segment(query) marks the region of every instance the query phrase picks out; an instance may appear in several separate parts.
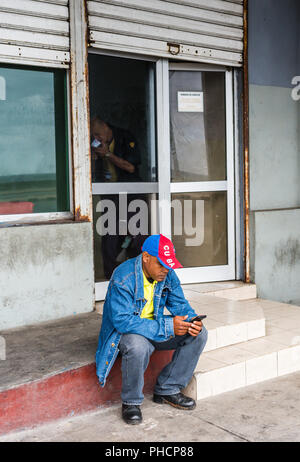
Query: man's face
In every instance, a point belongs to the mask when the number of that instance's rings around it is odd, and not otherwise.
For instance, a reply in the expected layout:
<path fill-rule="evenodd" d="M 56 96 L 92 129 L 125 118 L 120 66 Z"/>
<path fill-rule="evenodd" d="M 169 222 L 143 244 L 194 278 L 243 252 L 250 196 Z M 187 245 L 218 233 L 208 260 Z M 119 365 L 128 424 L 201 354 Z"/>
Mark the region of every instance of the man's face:
<path fill-rule="evenodd" d="M 92 137 L 96 139 L 102 143 L 103 144 L 107 144 L 111 142 L 112 136 L 112 131 L 108 125 L 104 123 L 100 123 L 97 121 L 93 121 L 91 124 L 91 131 Z"/>
<path fill-rule="evenodd" d="M 157 258 L 148 254 L 147 252 L 143 252 L 142 256 L 143 270 L 146 276 L 151 278 L 159 282 L 163 281 L 166 277 L 168 273 L 169 270 L 162 265 L 161 264 Z"/>

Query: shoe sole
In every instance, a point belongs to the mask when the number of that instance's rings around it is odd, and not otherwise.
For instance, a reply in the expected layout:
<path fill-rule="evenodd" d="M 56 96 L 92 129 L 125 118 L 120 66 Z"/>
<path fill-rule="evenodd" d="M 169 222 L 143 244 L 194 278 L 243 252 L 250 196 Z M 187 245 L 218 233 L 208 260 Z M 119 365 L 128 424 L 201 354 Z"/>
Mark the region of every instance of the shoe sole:
<path fill-rule="evenodd" d="M 158 399 L 153 399 L 154 402 L 158 404 L 168 404 L 176 408 L 183 410 L 194 410 L 196 408 L 196 404 L 191 407 L 186 407 L 178 405 L 169 401 L 168 401 L 162 397 Z"/>
<path fill-rule="evenodd" d="M 133 425 L 137 425 L 143 422 L 141 421 L 143 420 L 137 421 L 127 421 L 123 419 L 126 424 Z"/>

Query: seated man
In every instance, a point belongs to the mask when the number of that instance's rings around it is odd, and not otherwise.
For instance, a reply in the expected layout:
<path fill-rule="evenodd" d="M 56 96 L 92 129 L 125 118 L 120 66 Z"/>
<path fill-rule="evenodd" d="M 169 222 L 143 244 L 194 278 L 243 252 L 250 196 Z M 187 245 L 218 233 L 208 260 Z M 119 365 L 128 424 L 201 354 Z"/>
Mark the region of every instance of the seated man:
<path fill-rule="evenodd" d="M 143 421 L 140 406 L 143 401 L 144 374 L 153 350 L 175 350 L 172 360 L 161 372 L 157 379 L 153 399 L 157 403 L 167 403 L 178 408 L 188 410 L 195 409 L 196 402 L 179 391 L 186 387 L 191 379 L 201 353 L 207 341 L 207 331 L 200 321 L 192 321 L 197 315 L 186 300 L 174 269 L 183 266 L 175 259 L 175 250 L 171 241 L 162 235 L 151 235 L 145 241 L 140 255 L 123 263 L 115 269 L 109 284 L 103 312 L 103 318 L 96 358 L 97 373 L 101 386 L 104 386 L 108 375 L 120 350 L 122 357 L 122 416 L 126 423 L 137 424 Z M 172 315 L 163 315 L 165 306 Z"/>

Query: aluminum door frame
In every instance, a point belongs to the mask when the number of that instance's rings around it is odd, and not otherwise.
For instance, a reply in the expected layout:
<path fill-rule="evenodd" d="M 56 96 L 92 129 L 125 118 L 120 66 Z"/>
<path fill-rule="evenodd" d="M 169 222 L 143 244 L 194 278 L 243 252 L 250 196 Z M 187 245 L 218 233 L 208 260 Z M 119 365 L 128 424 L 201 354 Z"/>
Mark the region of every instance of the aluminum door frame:
<path fill-rule="evenodd" d="M 156 62 L 156 109 L 157 141 L 157 158 L 158 182 L 149 183 L 92 183 L 92 194 L 108 194 L 124 192 L 129 194 L 140 193 L 147 193 L 158 194 L 159 203 L 164 205 L 159 211 L 158 224 L 158 231 L 170 238 L 172 234 L 171 229 L 171 194 L 178 192 L 227 191 L 227 207 L 228 265 L 223 265 L 186 268 L 178 269 L 176 272 L 182 283 L 200 283 L 235 279 L 235 193 L 234 170 L 234 116 L 233 93 L 233 71 L 227 68 L 203 64 L 187 63 L 170 63 L 168 59 L 159 59 L 154 57 L 151 61 Z M 171 183 L 170 134 L 169 77 L 169 70 L 210 71 L 225 72 L 226 102 L 226 143 L 227 177 L 226 181 Z M 95 283 L 95 290 L 96 300 L 104 300 L 109 281 Z M 108 53 L 115 56 L 125 57 L 124 53 Z M 97 50 L 90 50 L 96 54 L 107 54 Z M 143 57 L 130 56 L 134 59 L 143 59 Z M 149 56 L 144 59 L 150 61 Z M 126 53 L 127 58 L 131 57 Z"/>
<path fill-rule="evenodd" d="M 128 194 L 148 194 L 159 195 L 159 181 L 157 182 L 136 182 L 96 183 L 92 183 L 92 195 Z M 158 82 L 157 76 L 161 67 L 161 60 L 159 58 L 129 54 L 125 53 L 111 52 L 107 52 L 104 50 L 91 49 L 88 54 L 96 54 L 105 56 L 109 56 L 146 61 L 150 61 L 156 64 L 156 110 L 155 114 L 157 127 L 162 121 L 158 114 L 159 114 L 158 105 L 161 98 L 161 87 L 160 89 L 161 82 Z M 95 282 L 95 298 L 96 302 L 105 299 L 109 281 L 103 281 L 99 282 Z M 154 234 L 159 232 L 159 219 L 157 215 L 155 215 L 151 224 L 151 233 Z M 157 143 L 157 159 L 161 158 L 160 143 Z"/>
<path fill-rule="evenodd" d="M 161 222 L 161 233 L 171 237 L 171 193 L 219 191 L 227 191 L 227 247 L 228 263 L 225 265 L 184 268 L 176 270 L 177 275 L 182 283 L 200 283 L 216 281 L 235 280 L 235 193 L 234 170 L 234 116 L 233 93 L 233 71 L 230 69 L 192 63 L 168 63 L 168 60 L 163 60 L 165 68 L 164 79 L 164 103 L 169 107 L 169 71 L 166 75 L 166 69 L 180 71 L 184 70 L 191 71 L 217 71 L 225 73 L 226 123 L 226 151 L 227 181 L 191 182 L 171 183 L 170 178 L 171 167 L 170 150 L 170 136 L 168 131 L 168 140 L 164 139 L 164 144 L 169 146 L 165 148 L 169 155 L 158 161 L 161 168 L 161 175 L 159 179 L 164 185 L 164 195 L 168 196 L 170 207 L 166 214 L 165 220 Z M 169 113 L 167 110 L 165 116 L 169 120 L 164 122 L 170 127 Z M 165 223 L 168 219 L 170 223 Z"/>

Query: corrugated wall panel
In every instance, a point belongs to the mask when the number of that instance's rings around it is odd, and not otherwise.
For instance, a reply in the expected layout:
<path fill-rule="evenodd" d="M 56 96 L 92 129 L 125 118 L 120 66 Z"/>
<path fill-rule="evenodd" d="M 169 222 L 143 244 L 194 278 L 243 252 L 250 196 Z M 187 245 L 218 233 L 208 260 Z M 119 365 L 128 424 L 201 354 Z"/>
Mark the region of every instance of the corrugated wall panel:
<path fill-rule="evenodd" d="M 0 60 L 3 62 L 13 62 L 26 63 L 31 61 L 45 65 L 63 67 L 68 67 L 70 62 L 69 12 L 68 4 L 68 0 L 1 0 L 0 5 Z"/>
<path fill-rule="evenodd" d="M 88 0 L 88 11 L 90 35 L 90 44 L 95 47 L 110 50 L 117 50 L 164 57 L 169 57 L 176 54 L 176 59 L 211 62 L 236 66 L 242 66 L 243 38 L 243 1 L 211 0 L 105 0 Z"/>

